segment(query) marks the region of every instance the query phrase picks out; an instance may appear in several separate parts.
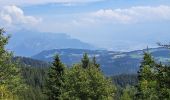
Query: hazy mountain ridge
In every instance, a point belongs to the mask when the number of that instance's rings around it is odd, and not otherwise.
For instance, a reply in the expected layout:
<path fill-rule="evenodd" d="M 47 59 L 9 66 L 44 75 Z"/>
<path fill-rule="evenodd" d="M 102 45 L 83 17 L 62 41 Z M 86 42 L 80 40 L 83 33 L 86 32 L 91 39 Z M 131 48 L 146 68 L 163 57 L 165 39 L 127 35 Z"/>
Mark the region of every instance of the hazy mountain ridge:
<path fill-rule="evenodd" d="M 71 48 L 84 49 L 88 48 L 90 49 L 94 49 L 95 47 L 87 43 L 85 43 L 77 39 L 75 39 L 64 33 L 53 33 L 32 31 L 22 30 L 14 33 L 13 33 L 9 41 L 9 43 L 7 47 L 9 50 L 14 51 L 14 53 L 18 56 L 31 56 L 36 54 L 44 50 L 50 50 L 52 48 Z"/>
<path fill-rule="evenodd" d="M 55 54 L 59 54 L 61 57 L 61 59 L 65 64 L 70 65 L 71 65 L 80 61 L 82 57 L 85 52 L 89 54 L 89 57 L 97 56 L 97 62 L 101 64 L 101 68 L 103 72 L 107 75 L 118 74 L 129 74 L 137 73 L 138 69 L 139 69 L 140 63 L 142 59 L 144 51 L 146 51 L 146 49 L 144 50 L 139 50 L 128 52 L 118 52 L 103 50 L 95 50 L 77 49 L 52 49 L 54 50 L 49 50 L 43 51 L 38 54 L 34 56 L 31 57 L 34 59 L 36 59 L 46 61 L 52 61 Z M 149 49 L 149 52 L 154 56 L 155 60 L 159 62 L 168 63 L 170 60 L 170 55 L 167 54 L 170 54 L 170 50 L 168 50 L 164 48 L 152 48 L 154 49 Z"/>

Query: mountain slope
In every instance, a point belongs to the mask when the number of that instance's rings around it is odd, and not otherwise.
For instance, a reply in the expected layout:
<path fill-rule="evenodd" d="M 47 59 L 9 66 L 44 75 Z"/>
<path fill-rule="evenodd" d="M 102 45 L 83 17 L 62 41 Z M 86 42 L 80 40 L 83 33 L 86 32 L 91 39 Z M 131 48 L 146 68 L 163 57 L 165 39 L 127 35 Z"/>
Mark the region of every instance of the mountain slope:
<path fill-rule="evenodd" d="M 61 59 L 65 64 L 70 65 L 80 62 L 82 57 L 85 52 L 89 54 L 90 57 L 92 57 L 95 55 L 97 58 L 97 62 L 101 64 L 101 68 L 103 72 L 107 75 L 118 74 L 133 74 L 137 73 L 138 70 L 143 56 L 143 52 L 147 50 L 138 50 L 130 52 L 118 52 L 102 50 L 94 50 L 76 49 L 52 49 L 54 50 L 50 50 L 44 51 L 34 56 L 32 56 L 32 58 L 45 61 L 52 61 L 55 54 L 60 54 L 61 58 Z M 170 62 L 170 50 L 169 50 L 162 48 L 153 48 L 155 49 L 150 49 L 149 52 L 154 56 L 155 60 L 159 62 L 160 61 L 164 63 L 168 63 L 169 60 Z"/>
<path fill-rule="evenodd" d="M 91 45 L 87 43 L 81 42 L 80 40 L 74 39 L 67 35 L 68 34 L 60 33 L 48 33 L 38 32 L 32 31 L 22 30 L 13 34 L 11 38 L 7 47 L 9 50 L 14 51 L 14 53 L 18 56 L 31 56 L 36 54 L 44 50 L 48 50 L 52 48 L 74 48 L 83 49 L 90 48 L 88 49 L 93 49 L 95 48 Z"/>
<path fill-rule="evenodd" d="M 21 67 L 29 67 L 42 68 L 46 68 L 50 66 L 51 64 L 47 62 L 34 59 L 25 57 L 21 57 L 17 56 L 18 57 L 13 57 L 13 59 L 12 60 L 19 63 L 21 65 L 23 66 Z"/>

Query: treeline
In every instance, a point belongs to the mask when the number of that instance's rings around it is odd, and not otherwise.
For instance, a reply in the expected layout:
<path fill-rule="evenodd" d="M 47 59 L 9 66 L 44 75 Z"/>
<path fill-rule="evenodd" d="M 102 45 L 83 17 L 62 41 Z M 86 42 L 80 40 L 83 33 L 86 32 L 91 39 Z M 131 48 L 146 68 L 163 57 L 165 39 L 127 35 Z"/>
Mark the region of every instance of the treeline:
<path fill-rule="evenodd" d="M 26 93 L 22 96 L 24 96 L 24 100 L 47 100 L 47 96 L 45 95 L 43 91 L 44 91 L 45 81 L 47 77 L 47 70 L 49 69 L 45 68 L 39 67 L 40 68 L 28 66 L 26 67 L 27 66 L 21 68 L 21 74 L 24 80 L 26 85 L 27 85 Z"/>
<path fill-rule="evenodd" d="M 111 76 L 111 78 L 114 84 L 118 87 L 125 88 L 127 85 L 132 86 L 136 86 L 138 82 L 138 79 L 137 74 L 123 74 L 119 75 Z"/>
<path fill-rule="evenodd" d="M 169 100 L 170 98 L 170 66 L 161 64 L 162 63 L 157 64 L 150 54 L 149 52 L 145 52 L 144 55 L 143 60 L 141 63 L 140 69 L 138 72 L 138 80 L 137 85 L 131 86 L 126 86 L 121 92 L 121 96 L 116 97 L 119 98 L 121 100 Z M 120 93 L 119 91 L 117 95 L 120 95 Z"/>
<path fill-rule="evenodd" d="M 48 69 L 47 67 L 43 68 L 45 67 L 40 67 L 36 68 L 33 66 L 26 66 L 28 67 L 23 67 L 22 69 L 22 73 L 26 83 L 27 84 L 31 87 L 28 88 L 30 88 L 28 93 L 26 94 L 28 94 L 27 98 L 29 99 L 27 100 L 47 100 L 47 96 L 44 94 L 46 89 L 45 87 L 44 89 L 46 80 L 47 77 Z M 133 74 L 135 75 L 129 75 L 123 74 L 121 75 L 113 76 L 110 78 L 112 81 L 114 85 L 115 83 L 116 88 L 117 88 L 115 92 L 114 98 L 119 98 L 122 94 L 123 89 L 128 85 L 131 86 L 133 86 L 137 84 L 137 75 Z"/>
<path fill-rule="evenodd" d="M 56 55 L 52 64 L 45 63 L 40 61 L 35 61 L 31 59 L 23 58 L 20 57 L 14 58 L 12 54 L 5 49 L 5 47 L 8 42 L 9 37 L 4 35 L 3 29 L 0 29 L 0 100 L 170 100 L 170 68 L 168 65 L 164 65 L 160 63 L 156 63 L 148 51 L 144 53 L 143 61 L 141 62 L 140 69 L 137 75 L 120 75 L 109 77 L 104 76 L 104 75 L 100 69 L 100 65 L 96 61 L 95 56 L 91 61 L 87 54 L 85 53 L 81 60 L 81 62 L 68 67 L 61 62 L 59 55 Z"/>

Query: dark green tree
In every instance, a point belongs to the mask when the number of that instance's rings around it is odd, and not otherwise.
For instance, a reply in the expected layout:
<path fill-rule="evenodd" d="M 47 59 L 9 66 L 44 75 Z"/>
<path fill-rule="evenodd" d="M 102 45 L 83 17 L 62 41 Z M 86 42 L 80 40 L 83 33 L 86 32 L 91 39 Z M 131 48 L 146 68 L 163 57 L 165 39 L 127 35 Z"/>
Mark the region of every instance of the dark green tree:
<path fill-rule="evenodd" d="M 47 81 L 46 85 L 47 87 L 47 91 L 46 93 L 49 98 L 47 99 L 52 100 L 59 100 L 62 98 L 60 97 L 63 91 L 64 83 L 64 78 L 65 68 L 63 64 L 60 60 L 59 55 L 56 55 L 54 59 L 54 61 L 52 65 L 49 69 Z"/>
<path fill-rule="evenodd" d="M 97 63 L 95 55 L 92 60 L 92 64 L 97 68 L 100 69 L 100 64 Z"/>
<path fill-rule="evenodd" d="M 82 61 L 81 59 L 82 65 L 83 68 L 88 68 L 90 63 L 90 61 L 87 53 L 86 52 L 83 56 Z"/>
<path fill-rule="evenodd" d="M 24 98 L 23 100 L 47 100 L 47 96 L 43 93 L 45 90 L 45 86 L 44 88 L 45 82 L 45 80 L 47 76 L 47 73 L 48 69 L 43 67 L 38 67 L 32 66 L 28 65 L 30 66 L 24 65 L 26 66 L 22 65 L 22 73 L 23 77 L 25 80 L 25 82 L 28 86 L 27 92 L 26 90 L 24 94 L 21 94 L 25 97 Z"/>
<path fill-rule="evenodd" d="M 156 79 L 158 83 L 157 90 L 159 98 L 159 99 L 164 100 L 169 100 L 170 98 L 170 83 L 169 85 L 170 81 L 170 66 L 159 64 L 157 64 L 156 67 L 158 71 L 158 73 L 156 77 Z"/>
<path fill-rule="evenodd" d="M 159 98 L 162 100 L 169 100 L 170 98 L 170 83 L 169 85 L 170 81 L 170 65 L 164 65 L 160 63 L 159 65 L 158 63 L 156 67 L 158 71 L 157 78 L 158 84 L 159 84 L 157 88 Z M 166 44 L 158 43 L 158 45 L 165 48 L 170 49 L 170 44 Z"/>
<path fill-rule="evenodd" d="M 138 76 L 139 82 L 137 86 L 137 90 L 136 99 L 143 100 L 157 100 L 158 98 L 156 92 L 157 94 L 156 88 L 157 84 L 156 77 L 155 62 L 151 55 L 152 54 L 150 54 L 147 52 L 145 52 L 144 55 L 143 60 L 141 64 L 140 69 L 138 73 Z"/>

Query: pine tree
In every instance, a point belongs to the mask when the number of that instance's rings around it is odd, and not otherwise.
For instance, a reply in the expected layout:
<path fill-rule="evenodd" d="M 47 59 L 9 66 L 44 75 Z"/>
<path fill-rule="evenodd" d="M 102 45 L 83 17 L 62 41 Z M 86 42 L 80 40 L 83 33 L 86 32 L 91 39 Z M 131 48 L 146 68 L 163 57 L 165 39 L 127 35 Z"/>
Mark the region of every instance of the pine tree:
<path fill-rule="evenodd" d="M 56 55 L 54 61 L 52 65 L 49 69 L 47 82 L 46 87 L 47 85 L 47 91 L 46 93 L 49 98 L 47 99 L 52 100 L 58 100 L 62 99 L 60 97 L 61 93 L 62 95 L 64 83 L 64 78 L 65 68 L 63 64 L 60 60 L 59 55 Z"/>
<path fill-rule="evenodd" d="M 82 67 L 86 69 L 86 67 L 87 69 L 90 63 L 90 61 L 87 53 L 86 52 L 83 56 L 82 61 L 81 59 L 82 65 Z"/>

